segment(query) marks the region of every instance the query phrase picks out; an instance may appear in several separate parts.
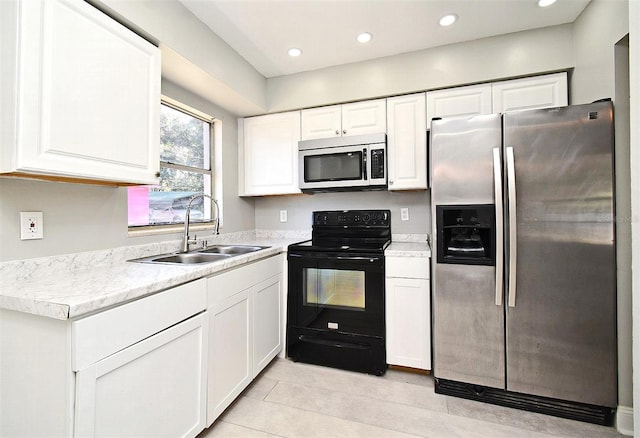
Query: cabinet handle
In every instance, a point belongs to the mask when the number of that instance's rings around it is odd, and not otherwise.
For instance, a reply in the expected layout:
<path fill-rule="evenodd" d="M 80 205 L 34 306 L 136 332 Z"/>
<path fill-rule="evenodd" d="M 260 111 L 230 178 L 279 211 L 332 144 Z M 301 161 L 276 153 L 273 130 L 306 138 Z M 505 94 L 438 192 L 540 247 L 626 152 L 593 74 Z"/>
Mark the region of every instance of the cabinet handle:
<path fill-rule="evenodd" d="M 336 135 L 339 135 L 340 133 L 339 129 L 338 131 L 337 129 L 335 132 Z"/>
<path fill-rule="evenodd" d="M 393 180 L 390 180 L 389 183 L 389 185 L 393 185 L 394 181 L 393 183 Z"/>
<path fill-rule="evenodd" d="M 348 132 L 345 130 L 343 130 L 343 134 L 346 134 Z"/>
<path fill-rule="evenodd" d="M 158 177 L 156 178 L 160 177 L 160 172 L 159 171 L 155 173 L 155 177 Z"/>

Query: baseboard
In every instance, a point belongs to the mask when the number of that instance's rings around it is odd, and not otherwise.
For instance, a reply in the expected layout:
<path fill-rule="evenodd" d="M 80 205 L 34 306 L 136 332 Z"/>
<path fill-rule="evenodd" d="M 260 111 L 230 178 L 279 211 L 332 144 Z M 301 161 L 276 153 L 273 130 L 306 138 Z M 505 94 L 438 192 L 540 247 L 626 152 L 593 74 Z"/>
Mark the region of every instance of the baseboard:
<path fill-rule="evenodd" d="M 633 420 L 633 408 L 624 406 L 618 406 L 616 414 L 615 424 L 617 429 L 621 434 L 629 436 L 633 436 L 634 429 Z"/>

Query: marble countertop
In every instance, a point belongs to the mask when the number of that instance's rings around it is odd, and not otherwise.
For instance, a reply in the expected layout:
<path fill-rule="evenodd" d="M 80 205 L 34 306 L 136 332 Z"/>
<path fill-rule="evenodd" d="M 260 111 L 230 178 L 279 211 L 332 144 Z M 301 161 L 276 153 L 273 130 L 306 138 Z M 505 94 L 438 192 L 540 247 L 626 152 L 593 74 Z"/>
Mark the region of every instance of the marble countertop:
<path fill-rule="evenodd" d="M 3 263 L 0 264 L 0 308 L 9 309 L 62 320 L 75 318 L 136 299 L 200 278 L 256 260 L 276 255 L 286 251 L 289 244 L 305 240 L 308 236 L 274 236 L 262 237 L 254 235 L 214 241 L 209 244 L 227 243 L 265 246 L 269 248 L 219 261 L 200 265 L 179 265 L 136 263 L 127 260 L 158 254 L 174 252 L 179 248 L 179 241 L 109 250 Z"/>
<path fill-rule="evenodd" d="M 216 236 L 209 240 L 207 244 L 235 244 L 268 246 L 268 248 L 220 261 L 198 265 L 180 265 L 137 263 L 129 261 L 138 258 L 177 252 L 180 242 L 174 241 L 89 252 L 0 263 L 0 308 L 7 309 L 63 320 L 76 318 L 149 295 L 250 262 L 286 252 L 288 245 L 309 239 L 311 232 L 265 232 L 255 231 Z M 419 236 L 419 242 L 405 240 L 416 236 L 393 236 L 393 241 L 384 254 L 388 256 L 417 257 L 431 257 L 431 252 L 427 240 Z"/>
<path fill-rule="evenodd" d="M 429 243 L 427 241 L 419 242 L 414 242 L 392 241 L 385 251 L 385 256 L 402 257 L 422 257 L 431 258 L 431 251 Z"/>

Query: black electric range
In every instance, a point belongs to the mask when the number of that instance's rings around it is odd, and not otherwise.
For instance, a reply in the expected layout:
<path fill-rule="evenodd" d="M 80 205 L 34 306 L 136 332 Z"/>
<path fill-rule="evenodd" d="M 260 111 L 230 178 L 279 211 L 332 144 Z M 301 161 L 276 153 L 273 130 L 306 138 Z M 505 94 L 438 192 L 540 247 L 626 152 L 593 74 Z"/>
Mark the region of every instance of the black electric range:
<path fill-rule="evenodd" d="M 287 353 L 293 360 L 382 375 L 386 368 L 384 304 L 384 251 L 391 241 L 391 219 L 389 210 L 350 210 L 346 211 L 318 211 L 313 213 L 312 240 L 290 245 L 288 249 L 289 279 L 287 334 Z"/>

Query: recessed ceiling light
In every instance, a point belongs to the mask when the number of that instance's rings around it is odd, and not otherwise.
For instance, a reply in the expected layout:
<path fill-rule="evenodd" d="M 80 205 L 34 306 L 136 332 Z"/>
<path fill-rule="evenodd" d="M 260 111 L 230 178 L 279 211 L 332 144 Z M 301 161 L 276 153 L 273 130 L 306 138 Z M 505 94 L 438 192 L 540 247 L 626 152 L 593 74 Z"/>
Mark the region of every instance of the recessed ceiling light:
<path fill-rule="evenodd" d="M 447 14 L 440 19 L 439 24 L 442 26 L 449 26 L 453 24 L 457 19 L 457 15 L 453 14 Z"/>
<path fill-rule="evenodd" d="M 555 0 L 539 0 L 538 2 L 538 6 L 541 7 L 546 7 L 551 5 L 555 3 L 557 1 Z"/>
<path fill-rule="evenodd" d="M 288 51 L 289 56 L 293 57 L 297 57 L 301 55 L 302 54 L 302 50 L 298 48 L 290 48 Z"/>
<path fill-rule="evenodd" d="M 371 34 L 367 32 L 363 32 L 357 36 L 357 41 L 361 43 L 365 43 L 369 42 L 372 38 L 372 34 Z"/>

